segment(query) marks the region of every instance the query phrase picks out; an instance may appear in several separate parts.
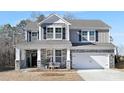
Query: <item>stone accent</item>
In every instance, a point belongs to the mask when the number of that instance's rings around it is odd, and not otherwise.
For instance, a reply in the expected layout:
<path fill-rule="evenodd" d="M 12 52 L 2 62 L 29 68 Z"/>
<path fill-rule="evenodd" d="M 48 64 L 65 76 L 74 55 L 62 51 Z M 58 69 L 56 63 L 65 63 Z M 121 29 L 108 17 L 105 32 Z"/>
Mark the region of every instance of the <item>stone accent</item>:
<path fill-rule="evenodd" d="M 67 54 L 67 50 L 65 49 L 63 49 L 62 52 L 62 59 L 61 68 L 66 68 L 66 62 L 67 56 L 66 58 Z"/>
<path fill-rule="evenodd" d="M 20 62 L 21 61 L 17 60 L 15 62 L 15 70 L 18 70 L 16 71 L 20 70 Z"/>
<path fill-rule="evenodd" d="M 38 60 L 37 62 L 37 66 L 38 68 L 42 68 L 41 60 Z"/>
<path fill-rule="evenodd" d="M 111 54 L 109 57 L 109 60 L 110 64 L 109 62 L 110 66 L 108 67 L 113 68 L 115 67 L 115 59 L 114 55 Z"/>
<path fill-rule="evenodd" d="M 43 62 L 44 62 L 46 58 L 46 49 L 41 49 L 41 65 L 42 63 Z"/>

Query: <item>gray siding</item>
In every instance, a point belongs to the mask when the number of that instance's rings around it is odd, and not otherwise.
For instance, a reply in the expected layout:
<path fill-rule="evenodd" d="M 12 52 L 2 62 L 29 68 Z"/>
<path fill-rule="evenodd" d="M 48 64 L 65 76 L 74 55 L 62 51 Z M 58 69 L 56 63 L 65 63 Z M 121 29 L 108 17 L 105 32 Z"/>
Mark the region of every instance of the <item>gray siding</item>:
<path fill-rule="evenodd" d="M 73 43 L 80 43 L 79 38 L 79 32 L 77 31 L 80 31 L 76 29 L 74 30 L 70 30 L 70 41 Z"/>
<path fill-rule="evenodd" d="M 97 30 L 98 32 L 98 41 L 95 42 L 99 43 L 109 43 L 109 31 L 107 30 Z M 79 32 L 78 31 L 80 30 L 77 29 L 73 30 L 75 29 L 71 30 L 70 31 L 70 39 L 72 43 L 81 43 L 79 40 Z"/>
<path fill-rule="evenodd" d="M 109 43 L 109 31 L 105 30 L 98 30 L 98 43 Z"/>

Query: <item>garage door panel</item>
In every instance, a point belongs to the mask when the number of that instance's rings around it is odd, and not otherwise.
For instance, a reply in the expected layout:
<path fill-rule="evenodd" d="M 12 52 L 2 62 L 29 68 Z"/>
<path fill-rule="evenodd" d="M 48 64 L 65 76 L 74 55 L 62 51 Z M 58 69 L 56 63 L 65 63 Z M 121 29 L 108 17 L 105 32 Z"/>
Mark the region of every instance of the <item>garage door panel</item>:
<path fill-rule="evenodd" d="M 107 65 L 108 67 L 108 56 L 104 55 L 95 55 L 94 53 L 94 55 L 79 53 L 73 53 L 72 56 L 72 68 L 106 68 Z"/>

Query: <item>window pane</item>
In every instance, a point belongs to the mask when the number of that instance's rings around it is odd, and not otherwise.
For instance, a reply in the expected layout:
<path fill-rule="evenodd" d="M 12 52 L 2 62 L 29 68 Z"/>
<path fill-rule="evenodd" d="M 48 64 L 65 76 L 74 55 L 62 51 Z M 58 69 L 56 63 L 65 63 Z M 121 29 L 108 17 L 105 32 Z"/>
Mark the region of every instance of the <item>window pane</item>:
<path fill-rule="evenodd" d="M 37 32 L 32 32 L 32 36 L 37 36 Z"/>
<path fill-rule="evenodd" d="M 56 31 L 55 35 L 56 33 L 55 37 L 58 38 L 62 38 L 62 33 L 61 28 L 56 28 L 55 33 Z"/>
<path fill-rule="evenodd" d="M 95 39 L 95 32 L 94 31 L 90 31 L 90 38 L 89 36 L 90 41 L 94 41 Z"/>
<path fill-rule="evenodd" d="M 82 35 L 87 36 L 87 31 L 83 31 L 82 34 Z"/>
<path fill-rule="evenodd" d="M 56 28 L 56 33 L 61 33 L 61 28 Z"/>
<path fill-rule="evenodd" d="M 90 36 L 94 36 L 95 32 L 94 31 L 90 31 Z"/>
<path fill-rule="evenodd" d="M 61 50 L 56 50 L 55 52 L 56 56 L 61 56 Z"/>
<path fill-rule="evenodd" d="M 53 38 L 53 34 L 47 34 L 47 38 Z"/>
<path fill-rule="evenodd" d="M 61 62 L 61 57 L 56 57 L 56 62 Z"/>
<path fill-rule="evenodd" d="M 47 28 L 47 38 L 53 38 L 53 28 Z"/>
<path fill-rule="evenodd" d="M 88 35 L 87 37 L 88 33 L 87 31 L 83 31 L 81 37 L 82 42 L 83 41 L 87 41 L 88 39 Z"/>
<path fill-rule="evenodd" d="M 47 28 L 47 33 L 53 33 L 53 28 Z"/>
<path fill-rule="evenodd" d="M 61 38 L 61 34 L 56 34 L 56 38 Z"/>

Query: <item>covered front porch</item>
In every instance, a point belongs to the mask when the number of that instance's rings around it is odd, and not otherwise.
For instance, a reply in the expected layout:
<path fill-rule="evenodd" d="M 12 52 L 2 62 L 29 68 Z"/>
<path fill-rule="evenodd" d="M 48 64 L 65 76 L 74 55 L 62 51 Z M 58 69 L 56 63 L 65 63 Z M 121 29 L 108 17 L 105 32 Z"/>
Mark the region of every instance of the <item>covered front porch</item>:
<path fill-rule="evenodd" d="M 29 47 L 29 42 L 28 45 L 24 44 L 23 45 L 25 46 L 20 46 L 15 48 L 15 55 L 16 53 L 15 58 L 16 56 L 15 61 L 15 70 L 19 70 L 23 68 L 32 68 L 47 69 L 51 69 L 55 68 L 62 69 L 69 69 L 71 68 L 70 51 L 70 47 L 64 44 L 64 45 L 59 44 L 55 45 L 57 44 L 52 45 L 52 42 L 50 42 L 51 44 L 51 46 L 46 45 L 46 44 L 41 46 L 39 46 L 38 42 L 37 45 L 34 46 L 34 44 Z M 48 44 L 50 43 L 46 43 Z"/>

